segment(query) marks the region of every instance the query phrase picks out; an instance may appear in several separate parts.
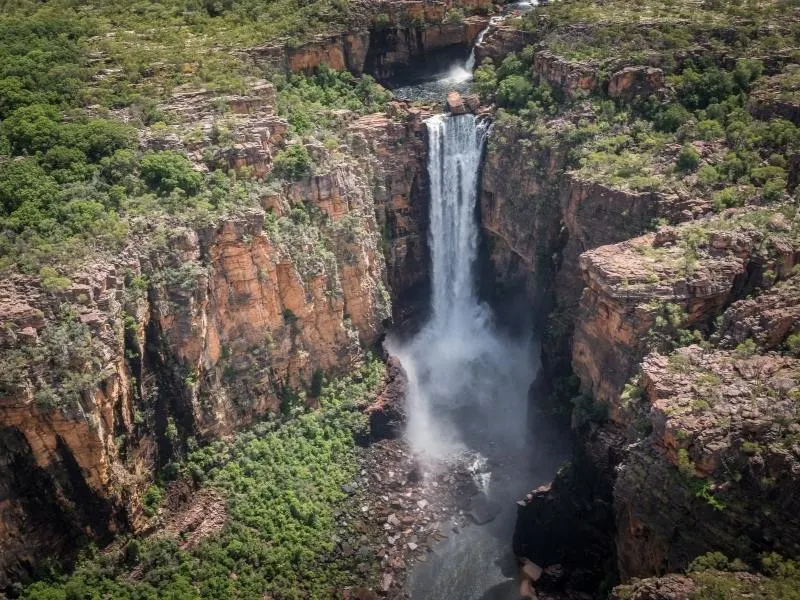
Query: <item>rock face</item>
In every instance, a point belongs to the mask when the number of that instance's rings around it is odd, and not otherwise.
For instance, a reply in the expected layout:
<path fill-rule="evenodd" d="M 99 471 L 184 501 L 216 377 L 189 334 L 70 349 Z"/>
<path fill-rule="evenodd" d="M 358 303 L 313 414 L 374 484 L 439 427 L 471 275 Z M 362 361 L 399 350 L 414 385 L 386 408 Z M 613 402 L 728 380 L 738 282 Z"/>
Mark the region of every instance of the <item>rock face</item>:
<path fill-rule="evenodd" d="M 638 98 L 646 99 L 650 96 L 661 93 L 665 87 L 664 73 L 661 69 L 647 66 L 638 66 L 634 67 L 626 67 L 612 75 L 608 84 L 608 95 L 613 98 L 622 98 L 629 101 Z"/>
<path fill-rule="evenodd" d="M 170 150 L 184 153 L 202 170 L 221 163 L 243 175 L 259 179 L 268 175 L 272 170 L 273 155 L 283 147 L 288 125 L 285 120 L 277 116 L 275 87 L 268 82 L 260 81 L 251 86 L 247 95 L 233 95 L 222 97 L 206 90 L 179 90 L 173 93 L 165 108 L 180 124 L 168 129 L 150 128 L 141 134 L 141 144 L 145 149 Z M 219 109 L 220 103 L 227 108 L 226 114 L 221 117 Z"/>
<path fill-rule="evenodd" d="M 592 93 L 598 86 L 600 81 L 599 70 L 596 66 L 588 64 L 568 61 L 548 51 L 539 51 L 534 56 L 533 72 L 553 87 L 560 88 L 565 94 L 571 98 Z"/>
<path fill-rule="evenodd" d="M 536 37 L 532 34 L 500 22 L 491 24 L 483 39 L 481 44 L 475 46 L 476 64 L 480 65 L 485 58 L 489 58 L 497 63 L 512 52 L 517 52 L 536 41 Z"/>
<path fill-rule="evenodd" d="M 429 279 L 427 235 L 428 221 L 427 133 L 422 119 L 431 115 L 423 110 L 409 109 L 395 105 L 387 115 L 369 115 L 354 121 L 349 128 L 354 156 L 358 156 L 364 169 L 372 174 L 376 214 L 385 254 L 389 287 L 392 294 L 394 317 L 399 321 L 425 310 L 427 305 Z"/>
<path fill-rule="evenodd" d="M 693 345 L 667 357 L 656 354 L 645 358 L 642 369 L 643 403 L 650 409 L 653 432 L 626 458 L 615 485 L 618 561 L 622 580 L 661 571 L 686 568 L 688 560 L 713 549 L 748 560 L 775 547 L 792 556 L 800 553 L 800 525 L 785 516 L 797 514 L 800 504 L 795 492 L 800 474 L 800 453 L 795 398 L 800 392 L 800 360 L 773 355 L 746 357 L 723 351 L 709 352 Z"/>
<path fill-rule="evenodd" d="M 797 524 L 778 524 L 794 512 L 800 450 L 796 443 L 800 428 L 794 403 L 800 393 L 800 366 L 797 359 L 773 354 L 755 356 L 745 340 L 761 351 L 786 350 L 788 336 L 797 330 L 795 310 L 800 242 L 779 213 L 747 210 L 719 218 L 683 224 L 581 253 L 579 262 L 585 283 L 576 317 L 571 356 L 586 402 L 583 421 L 572 420 L 579 438 L 570 467 L 562 470 L 551 485 L 536 490 L 520 503 L 514 541 L 514 552 L 544 566 L 556 564 L 566 566 L 557 588 L 572 592 L 594 589 L 615 562 L 622 580 L 685 569 L 696 556 L 717 550 L 753 563 L 759 554 L 777 548 L 788 557 L 800 554 Z M 690 328 L 709 334 L 720 349 L 694 346 L 676 351 L 662 345 L 664 328 Z M 660 581 L 635 589 L 641 598 L 681 598 L 683 587 Z M 602 215 L 594 229 L 586 229 L 586 242 L 617 234 L 612 227 L 604 234 Z M 557 272 L 555 291 L 575 290 L 563 276 L 569 272 L 564 263 Z M 565 264 L 571 240 L 581 240 L 581 228 L 573 224 L 561 257 Z M 671 206 L 669 199 L 655 199 L 655 211 Z M 766 287 L 756 300 L 744 296 Z M 592 223 L 590 218 L 580 217 L 579 223 Z M 666 354 L 650 353 L 654 346 Z"/>
<path fill-rule="evenodd" d="M 448 20 L 448 10 L 487 13 L 492 4 L 481 0 L 452 0 L 445 2 L 426 2 L 413 0 L 400 2 L 392 1 L 382 2 L 370 7 L 353 31 L 331 35 L 322 35 L 296 48 L 282 43 L 264 45 L 249 49 L 248 54 L 256 64 L 287 72 L 312 72 L 323 65 L 335 70 L 348 70 L 358 75 L 367 72 L 382 81 L 389 80 L 417 61 L 438 51 L 448 49 L 466 51 L 480 31 L 488 24 L 488 17 L 478 16 Z"/>
<path fill-rule="evenodd" d="M 759 82 L 750 97 L 748 108 L 753 117 L 766 120 L 782 118 L 791 121 L 796 124 L 800 124 L 800 73 L 796 64 L 790 64 L 780 73 Z"/>
<path fill-rule="evenodd" d="M 764 241 L 763 233 L 753 229 L 711 231 L 701 243 L 687 241 L 696 228 L 685 226 L 681 228 L 668 228 L 613 246 L 605 246 L 583 254 L 580 262 L 587 286 L 582 295 L 573 344 L 573 366 L 582 381 L 582 389 L 597 401 L 610 405 L 612 419 L 618 418 L 617 400 L 624 384 L 634 371 L 645 352 L 646 337 L 665 303 L 678 305 L 685 315 L 681 320 L 681 327 L 702 326 L 723 311 L 724 307 L 757 285 L 760 272 L 772 268 L 783 269 L 784 257 L 776 256 L 764 260 L 756 251 L 756 246 Z M 793 265 L 797 253 L 790 244 L 787 251 L 789 263 Z M 778 247 L 784 245 L 781 234 L 775 233 Z"/>
<path fill-rule="evenodd" d="M 550 148 L 541 152 L 521 152 L 519 148 L 529 148 L 534 142 L 531 135 L 512 126 L 497 122 L 490 137 L 482 175 L 480 200 L 481 224 L 487 246 L 488 274 L 481 279 L 493 282 L 495 299 L 512 294 L 523 294 L 533 305 L 541 300 L 558 266 L 552 256 L 561 249 L 562 240 L 558 188 L 560 177 L 563 172 L 566 152 L 558 148 Z"/>
<path fill-rule="evenodd" d="M 45 289 L 38 278 L 15 276 L 0 283 L 0 424 L 0 476 L 0 533 L 7 542 L 0 557 L 0 589 L 32 572 L 41 556 L 55 552 L 65 558 L 80 534 L 99 541 L 117 530 L 144 527 L 141 499 L 156 469 L 181 453 L 184 439 L 225 435 L 267 413 L 285 409 L 313 394 L 315 374 L 346 372 L 382 334 L 393 310 L 388 285 L 395 286 L 398 306 L 409 306 L 427 280 L 425 240 L 426 154 L 421 115 L 394 106 L 393 113 L 354 120 L 348 132 L 346 153 L 326 171 L 290 184 L 259 200 L 264 208 L 243 209 L 213 223 L 192 228 L 175 225 L 168 230 L 140 222 L 141 237 L 111 263 L 94 262 L 72 277 L 66 289 Z M 386 429 L 394 428 L 403 415 L 396 407 L 387 411 Z"/>

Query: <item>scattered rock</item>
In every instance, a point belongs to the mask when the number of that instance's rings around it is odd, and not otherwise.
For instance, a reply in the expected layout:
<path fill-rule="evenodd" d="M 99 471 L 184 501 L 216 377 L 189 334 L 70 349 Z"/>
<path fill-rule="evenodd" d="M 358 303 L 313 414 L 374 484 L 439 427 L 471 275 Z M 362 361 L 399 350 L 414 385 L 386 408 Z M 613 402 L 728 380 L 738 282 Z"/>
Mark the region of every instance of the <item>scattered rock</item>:
<path fill-rule="evenodd" d="M 523 557 L 523 563 L 521 567 L 521 572 L 524 578 L 528 579 L 532 582 L 536 582 L 542 577 L 543 569 L 528 559 Z"/>
<path fill-rule="evenodd" d="M 498 503 L 490 501 L 486 495 L 481 492 L 473 496 L 470 501 L 469 515 L 477 525 L 481 525 L 493 520 L 501 511 L 501 507 Z"/>
<path fill-rule="evenodd" d="M 388 592 L 392 585 L 394 577 L 391 573 L 384 573 L 381 579 L 381 588 L 380 588 L 382 592 Z"/>
<path fill-rule="evenodd" d="M 520 597 L 532 600 L 536 600 L 537 598 L 536 592 L 535 592 L 529 579 L 523 578 L 520 585 Z"/>

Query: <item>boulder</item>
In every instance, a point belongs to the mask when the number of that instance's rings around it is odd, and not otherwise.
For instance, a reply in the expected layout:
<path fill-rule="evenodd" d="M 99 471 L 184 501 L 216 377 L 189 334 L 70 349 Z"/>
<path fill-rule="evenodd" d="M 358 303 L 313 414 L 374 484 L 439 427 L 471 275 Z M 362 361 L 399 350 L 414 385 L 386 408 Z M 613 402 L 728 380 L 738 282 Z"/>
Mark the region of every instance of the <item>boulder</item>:
<path fill-rule="evenodd" d="M 468 110 L 467 106 L 460 94 L 456 91 L 450 91 L 447 96 L 447 100 L 445 108 L 446 112 L 456 115 L 466 114 Z"/>
<path fill-rule="evenodd" d="M 485 493 L 481 492 L 471 497 L 469 511 L 469 515 L 476 524 L 480 525 L 488 522 L 492 520 L 498 515 L 501 510 L 500 505 L 489 500 Z"/>
<path fill-rule="evenodd" d="M 533 582 L 537 581 L 542 577 L 543 569 L 528 559 L 523 557 L 522 561 L 522 565 L 520 570 L 523 577 Z"/>
<path fill-rule="evenodd" d="M 622 98 L 630 101 L 639 98 L 646 98 L 653 94 L 657 94 L 666 88 L 663 70 L 648 66 L 633 66 L 624 68 L 612 75 L 608 87 L 608 94 L 613 98 Z"/>

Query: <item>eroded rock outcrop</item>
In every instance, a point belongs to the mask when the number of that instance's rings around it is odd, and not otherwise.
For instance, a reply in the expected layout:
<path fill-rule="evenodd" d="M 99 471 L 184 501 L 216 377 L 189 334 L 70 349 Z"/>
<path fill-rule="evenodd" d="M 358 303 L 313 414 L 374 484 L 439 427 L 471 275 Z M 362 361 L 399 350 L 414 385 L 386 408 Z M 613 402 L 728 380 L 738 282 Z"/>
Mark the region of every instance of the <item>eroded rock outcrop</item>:
<path fill-rule="evenodd" d="M 782 118 L 788 120 L 796 124 L 800 124 L 800 70 L 797 65 L 793 64 L 786 67 L 783 72 L 761 81 L 755 88 L 750 96 L 748 108 L 750 112 L 754 117 L 765 120 Z"/>
<path fill-rule="evenodd" d="M 464 18 L 463 12 L 486 14 L 491 8 L 491 3 L 484 0 L 454 0 L 430 2 L 413 0 L 404 2 L 388 1 L 372 5 L 357 18 L 353 28 L 347 32 L 320 36 L 297 47 L 284 43 L 271 43 L 249 49 L 247 53 L 256 64 L 287 72 L 312 72 L 323 65 L 335 70 L 347 70 L 359 75 L 366 72 L 381 80 L 388 80 L 422 57 L 443 49 L 452 48 L 467 49 L 478 34 L 488 23 L 488 18 L 477 14 Z M 458 17 L 451 18 L 449 11 L 457 11 Z"/>
<path fill-rule="evenodd" d="M 608 95 L 613 98 L 621 98 L 629 101 L 637 99 L 646 99 L 652 95 L 657 95 L 663 92 L 665 88 L 664 72 L 660 69 L 648 66 L 633 66 L 624 68 L 612 75 L 608 84 Z"/>
<path fill-rule="evenodd" d="M 264 81 L 257 81 L 249 89 L 246 95 L 219 96 L 207 90 L 179 89 L 172 94 L 164 109 L 178 120 L 180 125 L 152 127 L 139 135 L 141 144 L 145 149 L 170 150 L 184 153 L 202 170 L 222 165 L 249 177 L 260 178 L 266 177 L 272 170 L 274 154 L 283 147 L 288 129 L 287 121 L 276 114 L 276 91 L 273 85 Z"/>
<path fill-rule="evenodd" d="M 581 62 L 572 62 L 564 59 L 547 50 L 537 52 L 534 56 L 533 73 L 552 86 L 558 88 L 567 96 L 571 98 L 591 94 L 600 84 L 599 68 L 595 65 Z"/>
<path fill-rule="evenodd" d="M 618 418 L 616 402 L 624 384 L 634 371 L 645 352 L 647 335 L 655 322 L 663 303 L 677 304 L 685 313 L 680 326 L 702 328 L 728 305 L 760 283 L 761 272 L 772 269 L 785 269 L 796 260 L 796 250 L 780 231 L 763 232 L 744 223 L 738 228 L 722 226 L 715 230 L 712 222 L 708 230 L 692 225 L 670 228 L 613 246 L 605 246 L 583 254 L 580 260 L 587 286 L 582 295 L 574 340 L 573 365 L 582 382 L 582 389 L 597 400 L 610 406 L 612 418 Z M 763 256 L 757 248 L 765 242 L 777 251 Z"/>
<path fill-rule="evenodd" d="M 627 457 L 620 471 L 615 488 L 618 563 L 623 580 L 656 572 L 685 569 L 692 558 L 713 550 L 751 561 L 761 552 L 779 549 L 784 555 L 797 556 L 800 552 L 800 523 L 794 517 L 800 508 L 796 492 L 800 471 L 800 424 L 797 420 L 796 398 L 800 392 L 800 360 L 775 355 L 751 356 L 722 351 L 709 352 L 693 345 L 669 356 L 651 355 L 642 362 L 642 402 L 649 408 L 653 431 Z"/>

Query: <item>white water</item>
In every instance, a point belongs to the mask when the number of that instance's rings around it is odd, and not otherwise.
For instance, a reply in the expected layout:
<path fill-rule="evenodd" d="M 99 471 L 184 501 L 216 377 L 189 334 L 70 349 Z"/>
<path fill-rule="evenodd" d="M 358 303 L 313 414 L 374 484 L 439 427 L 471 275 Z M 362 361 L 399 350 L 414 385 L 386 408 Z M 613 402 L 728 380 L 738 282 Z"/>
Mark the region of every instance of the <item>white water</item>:
<path fill-rule="evenodd" d="M 503 17 L 492 17 L 488 26 L 481 30 L 472 46 L 470 53 L 464 68 L 471 73 L 474 69 L 476 65 L 475 48 L 482 43 L 485 36 L 491 26 L 503 20 Z"/>
<path fill-rule="evenodd" d="M 428 119 L 430 199 L 429 239 L 432 271 L 431 319 L 414 338 L 404 343 L 390 342 L 389 351 L 398 356 L 408 376 L 406 437 L 426 472 L 435 471 L 455 458 L 468 468 L 479 491 L 501 510 L 490 523 L 451 532 L 410 574 L 411 600 L 512 600 L 518 598 L 519 588 L 514 578 L 517 564 L 509 548 L 516 515 L 514 500 L 532 487 L 550 479 L 566 454 L 559 437 L 554 437 L 551 425 L 528 416 L 528 390 L 536 372 L 535 349 L 523 326 L 515 337 L 502 334 L 494 325 L 491 309 L 480 303 L 476 289 L 479 228 L 477 216 L 478 186 L 482 151 L 489 130 L 486 123 L 472 115 L 438 116 Z"/>
<path fill-rule="evenodd" d="M 465 452 L 491 454 L 494 447 L 512 444 L 521 449 L 525 439 L 527 390 L 535 373 L 535 362 L 528 338 L 512 339 L 495 331 L 491 309 L 479 302 L 476 292 L 475 265 L 478 251 L 477 192 L 483 146 L 488 132 L 488 123 L 472 115 L 452 116 L 437 115 L 426 122 L 429 142 L 430 216 L 429 242 L 431 254 L 432 280 L 431 318 L 413 339 L 403 344 L 389 342 L 389 348 L 401 361 L 409 378 L 407 439 L 419 457 L 433 461 Z"/>

